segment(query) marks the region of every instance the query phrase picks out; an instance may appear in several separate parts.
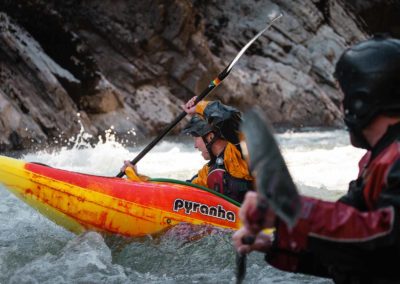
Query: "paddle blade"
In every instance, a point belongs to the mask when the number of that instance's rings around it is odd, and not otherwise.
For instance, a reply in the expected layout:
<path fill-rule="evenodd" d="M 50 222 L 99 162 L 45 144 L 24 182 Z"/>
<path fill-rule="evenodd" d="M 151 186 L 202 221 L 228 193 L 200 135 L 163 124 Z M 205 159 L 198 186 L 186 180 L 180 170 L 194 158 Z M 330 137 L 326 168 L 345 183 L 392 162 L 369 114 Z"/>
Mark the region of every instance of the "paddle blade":
<path fill-rule="evenodd" d="M 295 185 L 291 177 L 276 141 L 272 133 L 270 124 L 259 109 L 253 108 L 244 114 L 241 129 L 245 137 L 245 142 L 242 147 L 249 162 L 250 169 L 256 181 L 256 189 L 263 198 L 260 200 L 266 200 L 268 206 L 291 228 L 296 223 L 300 210 L 300 198 Z"/>

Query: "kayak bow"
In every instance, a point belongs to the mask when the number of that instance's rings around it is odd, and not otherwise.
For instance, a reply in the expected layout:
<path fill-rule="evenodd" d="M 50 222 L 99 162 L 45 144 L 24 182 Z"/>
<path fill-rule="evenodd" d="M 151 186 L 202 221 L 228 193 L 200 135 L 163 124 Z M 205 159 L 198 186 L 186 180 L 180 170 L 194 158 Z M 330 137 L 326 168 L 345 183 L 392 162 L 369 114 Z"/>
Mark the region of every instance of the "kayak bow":
<path fill-rule="evenodd" d="M 148 182 L 135 182 L 124 179 L 91 175 L 73 172 L 49 167 L 44 165 L 29 163 L 8 157 L 0 156 L 0 183 L 19 198 L 59 225 L 75 233 L 80 233 L 88 230 L 92 230 L 133 237 L 159 233 L 173 226 L 183 222 L 198 225 L 210 225 L 222 228 L 239 229 L 238 213 L 239 209 L 238 204 L 211 191 L 191 184 L 168 179 L 152 180 Z"/>

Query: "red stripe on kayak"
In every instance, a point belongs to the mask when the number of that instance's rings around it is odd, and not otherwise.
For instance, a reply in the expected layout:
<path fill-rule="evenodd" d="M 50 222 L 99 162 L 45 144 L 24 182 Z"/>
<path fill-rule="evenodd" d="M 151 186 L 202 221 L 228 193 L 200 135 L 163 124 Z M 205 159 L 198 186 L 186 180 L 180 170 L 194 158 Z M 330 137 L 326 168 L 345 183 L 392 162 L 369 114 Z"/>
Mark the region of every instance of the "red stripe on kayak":
<path fill-rule="evenodd" d="M 221 198 L 203 190 L 184 185 L 179 185 L 170 183 L 136 182 L 119 178 L 98 176 L 79 173 L 48 167 L 32 163 L 26 163 L 25 168 L 33 173 L 59 181 L 114 197 L 123 200 L 140 204 L 146 206 L 161 209 L 167 211 L 173 211 L 174 203 L 176 199 L 181 199 L 208 205 L 214 207 L 221 206 L 226 210 L 234 212 L 237 220 L 238 216 L 238 207 L 235 205 Z M 218 223 L 224 225 L 232 226 L 232 222 L 214 217 L 210 216 L 205 216 L 196 211 L 189 214 L 185 214 L 184 210 L 180 210 L 178 213 L 183 215 L 189 215 L 194 218 L 198 218 L 210 222 Z"/>

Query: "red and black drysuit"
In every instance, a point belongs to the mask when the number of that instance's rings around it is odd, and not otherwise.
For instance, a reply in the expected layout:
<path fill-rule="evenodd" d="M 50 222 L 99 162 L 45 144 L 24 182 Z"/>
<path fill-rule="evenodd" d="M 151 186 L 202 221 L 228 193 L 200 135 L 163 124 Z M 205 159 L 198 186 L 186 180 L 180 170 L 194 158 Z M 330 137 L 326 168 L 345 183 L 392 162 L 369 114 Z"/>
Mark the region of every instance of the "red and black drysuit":
<path fill-rule="evenodd" d="M 373 149 L 366 154 L 360 161 L 360 171 L 358 179 L 350 183 L 348 193 L 336 202 L 329 202 L 307 197 L 302 197 L 302 206 L 301 217 L 292 230 L 289 230 L 283 222 L 277 221 L 274 241 L 271 250 L 266 256 L 266 261 L 275 267 L 283 270 L 302 273 L 331 278 L 337 283 L 379 283 L 384 280 L 390 280 L 384 283 L 400 283 L 400 230 L 399 226 L 400 198 L 400 124 L 389 127 L 386 133 Z"/>

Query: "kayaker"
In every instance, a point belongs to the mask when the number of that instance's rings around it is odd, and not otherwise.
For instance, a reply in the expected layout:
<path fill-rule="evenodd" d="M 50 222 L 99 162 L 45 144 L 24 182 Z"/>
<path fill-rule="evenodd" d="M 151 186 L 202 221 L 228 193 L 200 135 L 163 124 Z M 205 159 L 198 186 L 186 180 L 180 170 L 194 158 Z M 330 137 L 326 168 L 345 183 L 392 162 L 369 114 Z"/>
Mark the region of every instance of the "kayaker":
<path fill-rule="evenodd" d="M 240 144 L 239 132 L 239 128 L 241 121 L 241 112 L 235 108 L 224 104 L 219 101 L 201 101 L 194 105 L 195 99 L 198 97 L 194 96 L 186 104 L 181 106 L 184 111 L 188 114 L 192 116 L 197 115 L 201 117 L 206 121 L 213 127 L 219 130 L 221 137 L 236 146 L 241 153 Z"/>
<path fill-rule="evenodd" d="M 400 283 L 400 272 L 398 262 L 400 258 L 400 70 L 400 40 L 381 37 L 375 37 L 355 45 L 344 52 L 336 65 L 335 75 L 344 95 L 343 105 L 344 121 L 348 129 L 352 146 L 368 150 L 360 162 L 358 178 L 350 183 L 348 192 L 335 203 L 302 196 L 302 215 L 291 230 L 268 209 L 263 218 L 255 218 L 258 194 L 253 192 L 247 194 L 239 215 L 245 226 L 234 234 L 233 241 L 236 248 L 241 254 L 256 250 L 266 253 L 266 261 L 275 267 L 283 270 L 331 278 L 337 283 Z M 243 237 L 256 234 L 256 241 L 251 245 L 243 244 Z M 274 237 L 260 233 L 261 229 L 276 227 Z"/>
<path fill-rule="evenodd" d="M 246 192 L 253 189 L 253 178 L 249 172 L 248 166 L 242 155 L 240 147 L 239 131 L 239 127 L 241 119 L 240 112 L 235 108 L 225 105 L 218 101 L 208 101 L 200 102 L 197 107 L 193 106 L 195 97 L 190 100 L 182 107 L 192 118 L 182 132 L 194 136 L 194 147 L 200 151 L 204 159 L 209 161 L 193 178 L 187 181 L 215 190 L 220 193 L 225 195 L 240 203 L 242 202 Z M 139 181 L 147 180 L 148 177 L 137 174 L 137 169 L 128 161 L 124 161 L 124 165 L 120 170 L 126 173 L 127 177 L 132 180 Z"/>
<path fill-rule="evenodd" d="M 191 135 L 194 139 L 194 147 L 200 151 L 205 160 L 209 160 L 190 181 L 191 182 L 212 189 L 229 197 L 241 203 L 247 191 L 253 190 L 253 179 L 249 172 L 247 164 L 243 158 L 239 148 L 225 138 L 220 128 L 213 126 L 197 115 L 194 115 L 182 132 Z M 226 129 L 224 132 L 228 132 Z"/>

